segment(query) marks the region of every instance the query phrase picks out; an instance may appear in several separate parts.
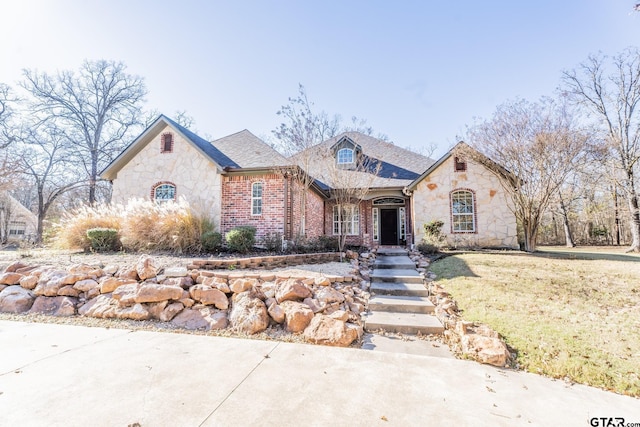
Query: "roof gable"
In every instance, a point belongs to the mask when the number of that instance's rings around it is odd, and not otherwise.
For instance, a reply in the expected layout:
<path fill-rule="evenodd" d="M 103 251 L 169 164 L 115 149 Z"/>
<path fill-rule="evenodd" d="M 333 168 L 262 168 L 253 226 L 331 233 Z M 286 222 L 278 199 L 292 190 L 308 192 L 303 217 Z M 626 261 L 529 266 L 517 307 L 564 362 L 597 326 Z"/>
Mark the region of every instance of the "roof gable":
<path fill-rule="evenodd" d="M 357 132 L 349 131 L 327 140 L 290 158 L 304 169 L 307 165 L 309 174 L 332 187 L 331 178 L 327 173 L 326 162 L 328 161 L 327 154 L 334 155 L 334 151 L 351 145 L 365 156 L 365 163 L 374 167 L 381 166 L 371 185 L 378 188 L 404 187 L 419 176 L 426 167 L 433 163 L 432 159 L 382 140 Z M 359 174 L 364 173 L 345 170 L 344 173 L 354 173 Z"/>
<path fill-rule="evenodd" d="M 167 126 L 171 128 L 203 155 L 213 162 L 219 170 L 232 167 L 240 167 L 235 162 L 217 148 L 203 138 L 164 115 L 160 115 L 157 119 L 125 148 L 100 174 L 104 179 L 111 180 L 115 179 L 118 172 L 142 150 L 147 145 Z"/>

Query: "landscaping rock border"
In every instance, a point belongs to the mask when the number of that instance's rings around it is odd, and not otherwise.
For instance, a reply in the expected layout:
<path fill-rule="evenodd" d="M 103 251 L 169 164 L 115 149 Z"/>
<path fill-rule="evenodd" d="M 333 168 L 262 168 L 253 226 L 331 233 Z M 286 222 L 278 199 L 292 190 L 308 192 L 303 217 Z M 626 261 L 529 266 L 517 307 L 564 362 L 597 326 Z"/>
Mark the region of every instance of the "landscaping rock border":
<path fill-rule="evenodd" d="M 353 275 L 312 277 L 294 276 L 285 272 L 263 273 L 235 271 L 212 271 L 205 268 L 175 267 L 160 270 L 152 256 L 142 255 L 134 266 L 120 268 L 113 266 L 102 267 L 79 264 L 63 270 L 50 266 L 30 266 L 17 261 L 8 266 L 0 277 L 0 312 L 21 313 L 41 313 L 57 316 L 81 316 L 108 319 L 153 320 L 168 322 L 177 327 L 194 330 L 208 330 L 229 328 L 247 334 L 255 334 L 271 327 L 281 328 L 286 331 L 301 334 L 306 341 L 328 345 L 347 346 L 362 336 L 363 330 L 361 317 L 368 304 L 368 282 L 360 280 L 356 259 L 351 260 L 355 270 Z M 241 265 L 280 266 L 282 262 L 293 263 L 326 262 L 329 254 L 311 254 L 300 256 L 266 257 L 259 261 L 241 262 Z M 199 267 L 206 267 L 212 264 L 201 263 Z M 278 258 L 271 264 L 269 258 Z"/>
<path fill-rule="evenodd" d="M 433 272 L 429 271 L 430 261 L 417 251 L 410 254 L 411 259 L 416 262 L 419 272 L 424 275 L 429 292 L 430 299 L 435 306 L 435 314 L 445 327 L 444 335 L 445 341 L 454 352 L 465 357 L 482 363 L 500 367 L 508 367 L 513 358 L 505 342 L 495 330 L 491 329 L 488 325 L 464 320 L 457 303 L 450 294 L 439 284 L 435 282 L 436 276 Z"/>

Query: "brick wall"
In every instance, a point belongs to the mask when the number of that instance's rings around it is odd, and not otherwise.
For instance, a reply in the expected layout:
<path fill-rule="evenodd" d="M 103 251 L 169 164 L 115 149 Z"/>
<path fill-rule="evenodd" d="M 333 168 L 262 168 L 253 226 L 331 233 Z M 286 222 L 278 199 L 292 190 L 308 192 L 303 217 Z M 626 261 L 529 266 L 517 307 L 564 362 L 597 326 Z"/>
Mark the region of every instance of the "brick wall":
<path fill-rule="evenodd" d="M 285 220 L 284 216 L 285 196 L 285 179 L 279 174 L 265 174 L 263 175 L 237 176 L 224 176 L 222 183 L 222 201 L 221 230 L 223 234 L 237 226 L 256 226 L 256 239 L 258 243 L 267 233 L 285 233 Z M 263 183 L 262 215 L 252 215 L 252 185 L 255 181 Z"/>

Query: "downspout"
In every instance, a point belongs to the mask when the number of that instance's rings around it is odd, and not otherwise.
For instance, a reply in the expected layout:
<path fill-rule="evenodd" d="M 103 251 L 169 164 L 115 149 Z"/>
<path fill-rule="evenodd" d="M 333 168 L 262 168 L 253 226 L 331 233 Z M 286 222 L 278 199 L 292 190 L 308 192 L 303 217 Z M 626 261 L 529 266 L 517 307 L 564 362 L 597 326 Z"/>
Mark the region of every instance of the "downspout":
<path fill-rule="evenodd" d="M 289 178 L 285 173 L 284 178 L 284 189 L 283 206 L 284 212 L 283 218 L 284 222 L 283 227 L 285 240 L 290 240 L 288 224 L 289 218 Z"/>

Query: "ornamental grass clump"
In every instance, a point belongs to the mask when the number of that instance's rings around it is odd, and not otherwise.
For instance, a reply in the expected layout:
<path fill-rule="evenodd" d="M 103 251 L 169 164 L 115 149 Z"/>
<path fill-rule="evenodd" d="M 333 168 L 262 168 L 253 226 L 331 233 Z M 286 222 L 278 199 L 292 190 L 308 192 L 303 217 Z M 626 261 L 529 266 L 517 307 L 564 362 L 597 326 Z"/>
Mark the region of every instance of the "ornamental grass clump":
<path fill-rule="evenodd" d="M 73 212 L 63 220 L 59 227 L 61 231 L 58 235 L 58 245 L 64 248 L 80 247 L 90 249 L 90 242 L 87 236 L 87 230 L 94 228 L 111 228 L 118 231 L 123 248 L 132 251 L 169 251 L 175 253 L 200 253 L 203 249 L 202 236 L 214 230 L 213 223 L 208 217 L 197 212 L 183 199 L 176 202 L 157 203 L 137 199 L 131 200 L 125 205 L 83 207 Z"/>

